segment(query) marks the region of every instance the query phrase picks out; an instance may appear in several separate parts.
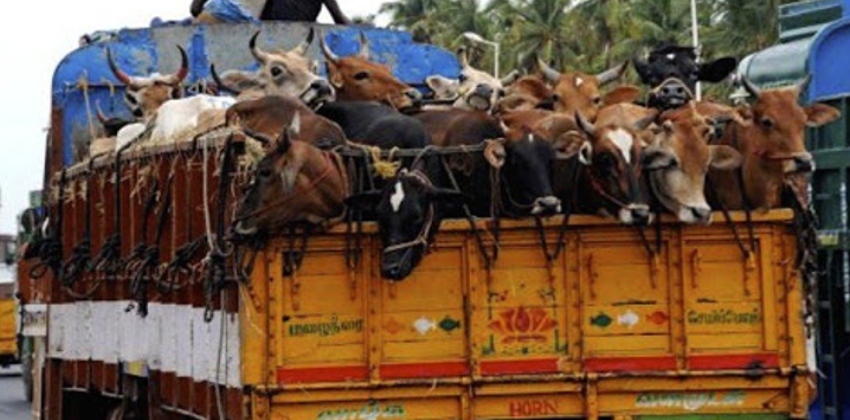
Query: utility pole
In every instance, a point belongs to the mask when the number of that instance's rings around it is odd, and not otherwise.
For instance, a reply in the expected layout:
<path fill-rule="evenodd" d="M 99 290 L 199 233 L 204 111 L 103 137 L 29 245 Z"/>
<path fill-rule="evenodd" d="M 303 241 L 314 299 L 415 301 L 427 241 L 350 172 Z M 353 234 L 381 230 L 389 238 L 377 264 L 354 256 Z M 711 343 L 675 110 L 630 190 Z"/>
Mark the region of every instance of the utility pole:
<path fill-rule="evenodd" d="M 695 50 L 697 57 L 697 62 L 700 63 L 700 53 L 699 34 L 698 21 L 697 4 L 697 0 L 691 0 L 691 9 L 692 31 L 692 38 L 693 46 Z M 701 83 L 697 81 L 696 88 L 696 100 L 701 100 Z"/>

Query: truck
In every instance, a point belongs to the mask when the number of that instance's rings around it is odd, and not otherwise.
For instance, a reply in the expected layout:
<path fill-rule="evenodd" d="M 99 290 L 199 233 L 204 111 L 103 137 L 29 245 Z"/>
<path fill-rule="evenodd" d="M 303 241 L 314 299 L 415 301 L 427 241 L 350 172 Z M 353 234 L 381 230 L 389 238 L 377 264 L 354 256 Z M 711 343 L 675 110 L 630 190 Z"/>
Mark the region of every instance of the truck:
<path fill-rule="evenodd" d="M 0 271 L 0 367 L 5 367 L 18 362 L 18 325 L 17 300 L 15 296 L 14 267 L 14 241 L 10 235 L 0 235 Z"/>
<path fill-rule="evenodd" d="M 252 61 L 247 45 L 257 23 L 212 26 L 170 25 L 109 33 L 69 54 L 55 70 L 44 194 L 48 225 L 36 256 L 19 264 L 22 301 L 46 314 L 33 371 L 34 415 L 46 419 L 478 419 L 653 418 L 757 419 L 806 418 L 813 395 L 813 370 L 807 363 L 807 296 L 812 292 L 799 257 L 799 225 L 791 208 L 751 214 L 715 214 L 711 226 L 686 226 L 665 215 L 646 230 L 583 214 L 539 220 L 445 220 L 434 247 L 409 279 L 393 283 L 380 278 L 380 240 L 374 223 L 341 223 L 311 235 L 285 234 L 253 247 L 232 247 L 223 240 L 250 169 L 239 164 L 247 136 L 236 128 L 220 127 L 177 143 L 81 161 L 91 135 L 93 110 L 98 102 L 107 113 L 122 114 L 122 85 L 109 73 L 105 49 L 133 59 L 121 64 L 139 74 L 178 65 L 174 44 L 185 46 L 191 61 L 190 85 L 204 85 L 211 60 L 220 69 L 249 69 Z M 408 33 L 382 29 L 320 26 L 336 54 L 355 53 L 360 32 L 371 41 L 373 51 L 403 81 L 419 88 L 430 73 L 456 77 L 459 67 L 451 52 L 414 42 Z M 262 22 L 262 42 L 287 49 L 303 40 L 310 24 Z M 69 276 L 68 261 L 87 254 L 93 262 Z M 309 51 L 320 62 L 323 57 L 314 44 Z"/>

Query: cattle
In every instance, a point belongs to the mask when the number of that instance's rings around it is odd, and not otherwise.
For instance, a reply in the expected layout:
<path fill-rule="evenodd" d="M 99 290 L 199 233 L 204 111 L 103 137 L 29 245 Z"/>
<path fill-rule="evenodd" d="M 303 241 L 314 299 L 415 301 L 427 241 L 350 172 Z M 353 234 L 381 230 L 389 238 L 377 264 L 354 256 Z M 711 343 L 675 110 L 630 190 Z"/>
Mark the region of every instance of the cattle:
<path fill-rule="evenodd" d="M 841 112 L 825 104 L 815 104 L 803 107 L 798 104 L 800 93 L 805 89 L 808 79 L 793 87 L 765 90 L 761 90 L 744 77 L 741 81 L 753 99 L 752 106 L 741 111 L 742 123 L 731 121 L 719 144 L 731 146 L 739 151 L 743 159 L 740 173 L 710 172 L 716 188 L 718 203 L 729 209 L 768 210 L 782 205 L 782 192 L 789 177 L 812 173 L 816 167 L 812 155 L 806 150 L 804 136 L 806 127 L 818 127 L 839 118 Z"/>
<path fill-rule="evenodd" d="M 323 151 L 308 143 L 292 140 L 300 137 L 300 117 L 296 112 L 291 123 L 276 142 L 256 133 L 256 138 L 272 146 L 270 152 L 257 164 L 252 182 L 248 185 L 247 191 L 236 212 L 234 220 L 234 230 L 237 234 L 249 236 L 259 233 L 278 232 L 289 223 L 304 222 L 312 224 L 323 224 L 342 215 L 345 208 L 344 200 L 348 196 L 349 188 L 346 170 L 339 156 L 329 151 Z"/>
<path fill-rule="evenodd" d="M 449 159 L 460 189 L 468 196 L 469 209 L 477 216 L 492 216 L 495 209 L 499 216 L 517 217 L 536 216 L 550 216 L 561 212 L 561 201 L 554 195 L 551 181 L 552 167 L 557 155 L 565 147 L 559 142 L 548 142 L 528 130 L 516 132 L 507 137 L 498 120 L 483 111 L 459 110 L 417 113 L 416 118 L 423 122 L 431 135 L 433 143 L 438 146 L 469 146 L 486 144 L 482 159 L 472 156 L 454 156 Z M 493 203 L 494 193 L 496 197 L 501 197 L 501 202 Z"/>
<path fill-rule="evenodd" d="M 189 67 L 187 54 L 183 48 L 178 46 L 181 57 L 181 67 L 174 73 L 166 75 L 155 73 L 147 77 L 133 77 L 121 70 L 114 60 L 111 50 L 107 48 L 107 59 L 109 67 L 118 80 L 126 85 L 124 96 L 125 103 L 133 116 L 139 120 L 146 121 L 152 119 L 159 107 L 167 101 L 184 97 L 184 91 L 181 83 L 189 75 Z"/>
<path fill-rule="evenodd" d="M 338 124 L 344 132 L 347 138 L 353 141 L 379 147 L 384 149 L 399 148 L 407 148 L 412 149 L 423 148 L 431 144 L 431 139 L 421 122 L 414 118 L 400 113 L 388 105 L 371 101 L 331 102 L 317 110 L 318 114 Z"/>
<path fill-rule="evenodd" d="M 345 134 L 337 124 L 317 114 L 300 100 L 275 95 L 261 97 L 257 99 L 241 101 L 227 109 L 225 116 L 225 123 L 229 126 L 238 126 L 247 131 L 258 133 L 270 138 L 278 138 L 289 125 L 297 113 L 301 123 L 300 135 L 298 139 L 324 148 L 344 144 L 346 140 Z"/>
<path fill-rule="evenodd" d="M 649 118 L 636 122 L 630 119 L 628 112 L 610 112 L 611 118 L 601 114 L 595 125 L 587 120 L 581 113 L 577 111 L 575 121 L 583 136 L 576 155 L 579 166 L 575 182 L 568 194 L 570 199 L 577 197 L 576 205 L 578 212 L 617 218 L 621 223 L 629 225 L 645 225 L 651 221 L 651 215 L 647 193 L 641 180 L 642 170 L 641 156 L 643 147 L 640 132 L 655 119 Z"/>
<path fill-rule="evenodd" d="M 233 71 L 221 76 L 215 71 L 215 66 L 211 67 L 211 73 L 217 85 L 220 89 L 236 93 L 239 99 L 255 98 L 259 96 L 270 95 L 276 95 L 299 99 L 312 108 L 317 108 L 326 102 L 333 101 L 335 97 L 335 91 L 328 81 L 316 74 L 316 66 L 307 55 L 307 51 L 314 38 L 314 31 L 312 27 L 305 40 L 299 45 L 288 51 L 265 51 L 256 44 L 260 31 L 256 32 L 249 41 L 249 48 L 252 55 L 260 67 L 254 74 L 238 71 Z"/>
<path fill-rule="evenodd" d="M 425 83 L 434 92 L 434 99 L 441 100 L 456 99 L 452 106 L 456 108 L 484 111 L 490 111 L 496 104 L 499 98 L 505 96 L 504 87 L 514 82 L 519 76 L 519 71 L 514 71 L 500 80 L 486 72 L 477 69 L 469 65 L 466 48 L 461 48 L 458 52 L 458 59 L 461 65 L 461 71 L 458 79 L 452 79 L 437 75 L 430 76 L 425 79 Z"/>
<path fill-rule="evenodd" d="M 422 95 L 419 91 L 405 84 L 394 77 L 387 66 L 371 61 L 369 43 L 366 37 L 361 33 L 361 40 L 360 51 L 355 55 L 343 57 L 336 56 L 325 43 L 323 35 L 320 41 L 322 50 L 326 61 L 329 80 L 337 92 L 338 101 L 376 101 L 383 102 L 400 111 L 405 111 L 417 109 L 421 106 Z"/>
<path fill-rule="evenodd" d="M 627 68 L 627 62 L 595 75 L 591 75 L 580 72 L 573 72 L 561 73 L 547 65 L 543 60 L 538 60 L 538 64 L 542 73 L 547 81 L 554 85 L 555 97 L 554 111 L 571 115 L 579 112 L 590 121 L 595 121 L 597 112 L 601 107 L 614 104 L 633 101 L 639 96 L 639 89 L 631 86 L 619 86 L 602 96 L 600 88 L 618 79 Z"/>
<path fill-rule="evenodd" d="M 642 153 L 643 168 L 655 198 L 664 208 L 676 216 L 681 222 L 691 224 L 695 223 L 706 224 L 711 223 L 711 209 L 705 195 L 706 174 L 709 170 L 722 171 L 730 171 L 739 167 L 741 163 L 741 154 L 728 146 L 707 144 L 715 137 L 714 121 L 700 114 L 695 103 L 691 102 L 689 106 L 664 112 L 659 118 L 659 124 Z"/>
<path fill-rule="evenodd" d="M 663 109 L 672 109 L 683 105 L 693 98 L 697 82 L 702 81 L 716 83 L 726 78 L 737 67 L 737 60 L 732 57 L 725 57 L 709 62 L 697 63 L 695 48 L 691 47 L 672 45 L 665 45 L 650 52 L 646 60 L 634 59 L 633 64 L 643 83 L 651 88 L 647 102 L 647 106 Z"/>
<path fill-rule="evenodd" d="M 537 109 L 554 110 L 555 100 L 556 96 L 553 89 L 543 79 L 536 75 L 530 75 L 521 77 L 509 85 L 506 85 L 506 95 L 497 102 L 494 112 L 501 115 L 512 112 L 532 110 Z"/>

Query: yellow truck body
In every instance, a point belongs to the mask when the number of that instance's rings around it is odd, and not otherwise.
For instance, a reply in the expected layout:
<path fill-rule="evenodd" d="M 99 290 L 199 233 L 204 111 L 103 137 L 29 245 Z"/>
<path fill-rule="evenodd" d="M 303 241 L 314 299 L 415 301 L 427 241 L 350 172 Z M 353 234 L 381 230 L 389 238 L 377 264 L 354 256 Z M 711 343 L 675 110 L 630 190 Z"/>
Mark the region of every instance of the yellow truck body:
<path fill-rule="evenodd" d="M 15 299 L 11 296 L 0 296 L 0 364 L 7 364 L 17 359 L 18 352 L 17 345 L 17 319 L 16 315 L 17 305 Z"/>
<path fill-rule="evenodd" d="M 749 257 L 743 251 L 752 247 L 744 214 L 733 213 L 735 230 L 717 213 L 711 226 L 685 226 L 664 218 L 662 230 L 646 229 L 643 241 L 638 229 L 587 216 L 574 216 L 566 233 L 566 248 L 550 263 L 543 249 L 554 250 L 562 222 L 557 218 L 544 223 L 545 241 L 533 221 L 502 222 L 499 257 L 488 270 L 468 225 L 462 221 L 444 222 L 434 248 L 410 278 L 394 284 L 379 277 L 380 240 L 369 225 L 362 245 L 363 258 L 353 271 L 345 260 L 345 228 L 312 237 L 299 270 L 288 276 L 283 274 L 284 257 L 290 249 L 289 240 L 276 241 L 258 254 L 250 281 L 240 286 L 241 369 L 246 415 L 255 419 L 469 419 L 618 418 L 697 415 L 772 418 L 805 418 L 812 393 L 806 361 L 802 284 L 795 265 L 796 243 L 789 210 L 755 215 L 751 225 L 755 250 Z M 491 232 L 491 221 L 478 226 Z"/>

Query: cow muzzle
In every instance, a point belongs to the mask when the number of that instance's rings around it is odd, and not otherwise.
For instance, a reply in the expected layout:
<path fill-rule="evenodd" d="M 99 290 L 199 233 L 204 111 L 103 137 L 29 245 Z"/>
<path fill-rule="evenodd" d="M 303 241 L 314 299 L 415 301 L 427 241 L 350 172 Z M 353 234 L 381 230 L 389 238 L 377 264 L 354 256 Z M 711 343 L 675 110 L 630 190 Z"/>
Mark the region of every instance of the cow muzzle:
<path fill-rule="evenodd" d="M 664 109 L 674 109 L 684 105 L 694 98 L 694 96 L 690 88 L 685 85 L 680 79 L 669 79 L 653 90 L 652 97 L 654 106 Z"/>
<path fill-rule="evenodd" d="M 307 90 L 301 96 L 302 101 L 307 104 L 310 108 L 315 109 L 328 102 L 332 102 L 335 98 L 335 91 L 328 81 L 321 79 L 317 79 L 311 83 Z"/>
<path fill-rule="evenodd" d="M 234 232 L 241 236 L 250 236 L 255 235 L 258 231 L 257 225 L 251 226 L 247 225 L 244 221 L 239 221 L 234 227 Z"/>
<path fill-rule="evenodd" d="M 711 208 L 707 205 L 700 205 L 698 206 L 682 206 L 677 215 L 679 220 L 684 223 L 691 224 L 700 224 L 707 225 L 712 221 Z"/>
<path fill-rule="evenodd" d="M 652 220 L 652 214 L 648 205 L 642 204 L 631 204 L 626 207 L 619 210 L 619 218 L 622 223 L 628 225 L 647 226 Z"/>
<path fill-rule="evenodd" d="M 554 196 L 539 197 L 534 201 L 531 213 L 534 216 L 541 216 L 545 217 L 552 216 L 561 212 L 562 208 L 560 199 Z"/>
<path fill-rule="evenodd" d="M 802 155 L 796 156 L 791 159 L 786 166 L 785 172 L 789 174 L 812 173 L 816 170 L 816 165 L 814 160 L 811 154 L 807 153 Z"/>
<path fill-rule="evenodd" d="M 486 111 L 490 109 L 492 105 L 492 101 L 495 91 L 491 86 L 484 84 L 478 84 L 469 94 L 466 99 L 468 105 L 475 110 L 482 111 Z"/>

